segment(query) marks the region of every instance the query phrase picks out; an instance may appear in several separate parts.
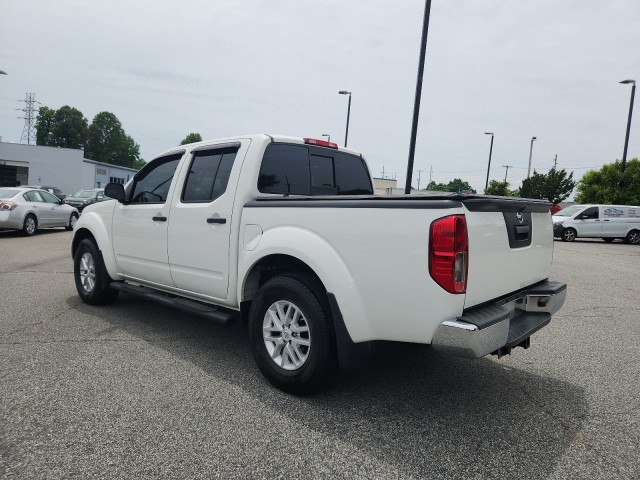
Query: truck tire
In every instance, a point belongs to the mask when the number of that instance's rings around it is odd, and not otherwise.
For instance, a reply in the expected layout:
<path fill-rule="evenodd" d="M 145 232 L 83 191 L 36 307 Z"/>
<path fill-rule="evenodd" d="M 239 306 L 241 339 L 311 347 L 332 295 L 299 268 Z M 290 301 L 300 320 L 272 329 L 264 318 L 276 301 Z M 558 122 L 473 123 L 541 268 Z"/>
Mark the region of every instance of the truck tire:
<path fill-rule="evenodd" d="M 640 231 L 636 230 L 631 230 L 628 234 L 625 239 L 626 243 L 636 245 L 640 244 Z"/>
<path fill-rule="evenodd" d="M 89 239 L 84 239 L 79 244 L 74 257 L 74 275 L 76 287 L 79 295 L 84 302 L 93 305 L 105 304 L 113 302 L 117 298 L 119 291 L 110 288 L 110 284 L 112 280 L 109 276 L 104 265 L 101 255 L 97 247 L 93 241 Z"/>
<path fill-rule="evenodd" d="M 332 326 L 325 292 L 310 275 L 291 274 L 276 276 L 263 284 L 252 303 L 249 315 L 249 332 L 251 346 L 254 358 L 259 368 L 268 381 L 278 388 L 291 394 L 302 395 L 314 392 L 326 382 L 337 365 L 332 332 Z"/>
<path fill-rule="evenodd" d="M 561 233 L 561 240 L 565 242 L 570 242 L 574 241 L 577 235 L 576 236 L 576 231 L 572 228 L 565 228 Z"/>

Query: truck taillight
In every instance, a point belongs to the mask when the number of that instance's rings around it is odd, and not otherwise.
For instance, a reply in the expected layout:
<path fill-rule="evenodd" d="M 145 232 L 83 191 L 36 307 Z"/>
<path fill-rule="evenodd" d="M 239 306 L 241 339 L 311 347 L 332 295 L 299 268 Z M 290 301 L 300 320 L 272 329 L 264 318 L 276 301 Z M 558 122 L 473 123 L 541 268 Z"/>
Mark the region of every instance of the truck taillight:
<path fill-rule="evenodd" d="M 431 276 L 442 288 L 451 293 L 458 294 L 466 292 L 468 264 L 468 239 L 465 215 L 453 215 L 436 220 L 431 224 L 430 233 L 429 262 L 429 272 Z"/>

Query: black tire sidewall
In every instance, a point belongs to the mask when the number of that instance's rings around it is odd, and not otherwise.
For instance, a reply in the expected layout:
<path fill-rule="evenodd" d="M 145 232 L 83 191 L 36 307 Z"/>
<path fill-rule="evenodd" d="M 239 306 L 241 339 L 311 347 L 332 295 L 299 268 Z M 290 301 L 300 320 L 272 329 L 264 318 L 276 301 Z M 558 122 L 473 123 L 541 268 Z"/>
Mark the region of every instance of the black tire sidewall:
<path fill-rule="evenodd" d="M 23 222 L 23 226 L 22 231 L 24 235 L 28 236 L 32 236 L 36 233 L 38 226 L 37 218 L 32 214 L 27 214 Z M 26 227 L 27 221 L 30 217 L 31 218 L 33 219 L 35 223 L 35 227 L 33 232 L 28 232 Z"/>
<path fill-rule="evenodd" d="M 569 228 L 561 232 L 561 240 L 565 241 L 566 242 L 571 242 L 575 240 L 576 236 L 577 236 L 575 231 L 573 229 Z M 573 232 L 573 236 L 569 239 L 568 240 L 565 236 L 565 234 L 569 232 Z"/>
<path fill-rule="evenodd" d="M 119 291 L 110 289 L 109 282 L 104 280 L 109 278 L 103 263 L 102 258 L 95 243 L 88 239 L 80 241 L 74 257 L 74 278 L 78 294 L 85 303 L 96 305 L 112 302 L 116 297 Z M 92 291 L 88 292 L 84 289 L 80 280 L 80 265 L 82 257 L 86 252 L 92 255 L 95 267 L 95 285 Z"/>
<path fill-rule="evenodd" d="M 70 216 L 69 220 L 69 224 L 65 227 L 68 231 L 72 231 L 74 228 L 71 224 L 74 217 L 76 218 L 76 222 L 78 220 L 78 216 L 76 213 L 72 213 Z"/>
<path fill-rule="evenodd" d="M 322 305 L 322 292 L 315 290 L 313 286 L 309 286 L 300 279 L 284 275 L 270 279 L 262 286 L 252 304 L 249 317 L 249 330 L 251 346 L 256 363 L 263 374 L 274 386 L 293 394 L 306 394 L 314 391 L 325 382 L 333 366 L 332 353 L 331 331 L 327 314 Z M 263 322 L 266 311 L 275 301 L 288 301 L 296 305 L 302 312 L 309 326 L 311 341 L 309 355 L 303 366 L 291 372 L 277 366 L 268 353 L 263 338 Z"/>
<path fill-rule="evenodd" d="M 625 239 L 626 243 L 637 245 L 639 245 L 640 243 L 640 242 L 637 241 L 635 242 L 632 241 L 632 235 L 635 234 L 637 235 L 640 234 L 640 232 L 636 230 L 632 230 L 627 236 Z"/>

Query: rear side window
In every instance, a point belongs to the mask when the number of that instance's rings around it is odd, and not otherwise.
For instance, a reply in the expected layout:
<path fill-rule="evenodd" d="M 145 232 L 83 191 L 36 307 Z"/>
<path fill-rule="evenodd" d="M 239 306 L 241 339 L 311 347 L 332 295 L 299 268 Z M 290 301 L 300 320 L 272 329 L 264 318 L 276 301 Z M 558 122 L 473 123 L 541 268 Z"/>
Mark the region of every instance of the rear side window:
<path fill-rule="evenodd" d="M 362 159 L 358 157 L 322 148 L 303 145 L 279 144 L 272 144 L 267 147 L 262 163 L 258 183 L 259 192 L 266 193 L 301 195 L 364 195 L 373 194 L 373 190 L 367 169 Z"/>
<path fill-rule="evenodd" d="M 304 146 L 280 144 L 272 144 L 267 147 L 263 158 L 258 181 L 258 188 L 260 192 L 265 193 L 300 195 L 310 195 L 310 181 L 308 148 Z"/>
<path fill-rule="evenodd" d="M 173 176 L 183 154 L 179 153 L 154 160 L 146 166 L 136 175 L 131 196 L 131 203 L 162 203 L 166 202 L 168 193 Z"/>
<path fill-rule="evenodd" d="M 24 194 L 24 195 L 28 201 L 37 202 L 45 202 L 44 197 L 43 199 L 39 191 L 29 191 Z"/>
<path fill-rule="evenodd" d="M 186 203 L 207 203 L 211 202 L 222 195 L 226 190 L 233 165 L 239 147 L 232 147 L 230 148 L 216 149 L 200 151 L 196 152 L 193 156 L 183 192 L 182 201 Z"/>

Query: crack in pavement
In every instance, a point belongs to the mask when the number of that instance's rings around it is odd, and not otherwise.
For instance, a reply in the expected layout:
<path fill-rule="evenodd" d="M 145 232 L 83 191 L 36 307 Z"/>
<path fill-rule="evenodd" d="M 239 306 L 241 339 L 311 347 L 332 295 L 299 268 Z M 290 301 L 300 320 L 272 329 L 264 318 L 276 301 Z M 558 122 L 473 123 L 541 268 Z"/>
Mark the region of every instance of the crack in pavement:
<path fill-rule="evenodd" d="M 17 274 L 26 273 L 47 274 L 73 274 L 73 271 L 52 271 L 48 270 L 44 271 L 38 270 L 18 270 L 16 271 L 12 271 L 0 272 L 0 275 Z"/>
<path fill-rule="evenodd" d="M 178 337 L 154 339 L 150 338 L 124 339 L 96 339 L 98 338 L 80 339 L 52 340 L 15 341 L 11 342 L 0 342 L 0 345 L 19 345 L 42 344 L 54 344 L 77 343 L 117 343 L 121 342 L 126 343 L 169 343 L 183 340 L 216 339 L 234 339 L 234 336 L 230 335 L 208 335 L 206 336 L 182 336 Z"/>

